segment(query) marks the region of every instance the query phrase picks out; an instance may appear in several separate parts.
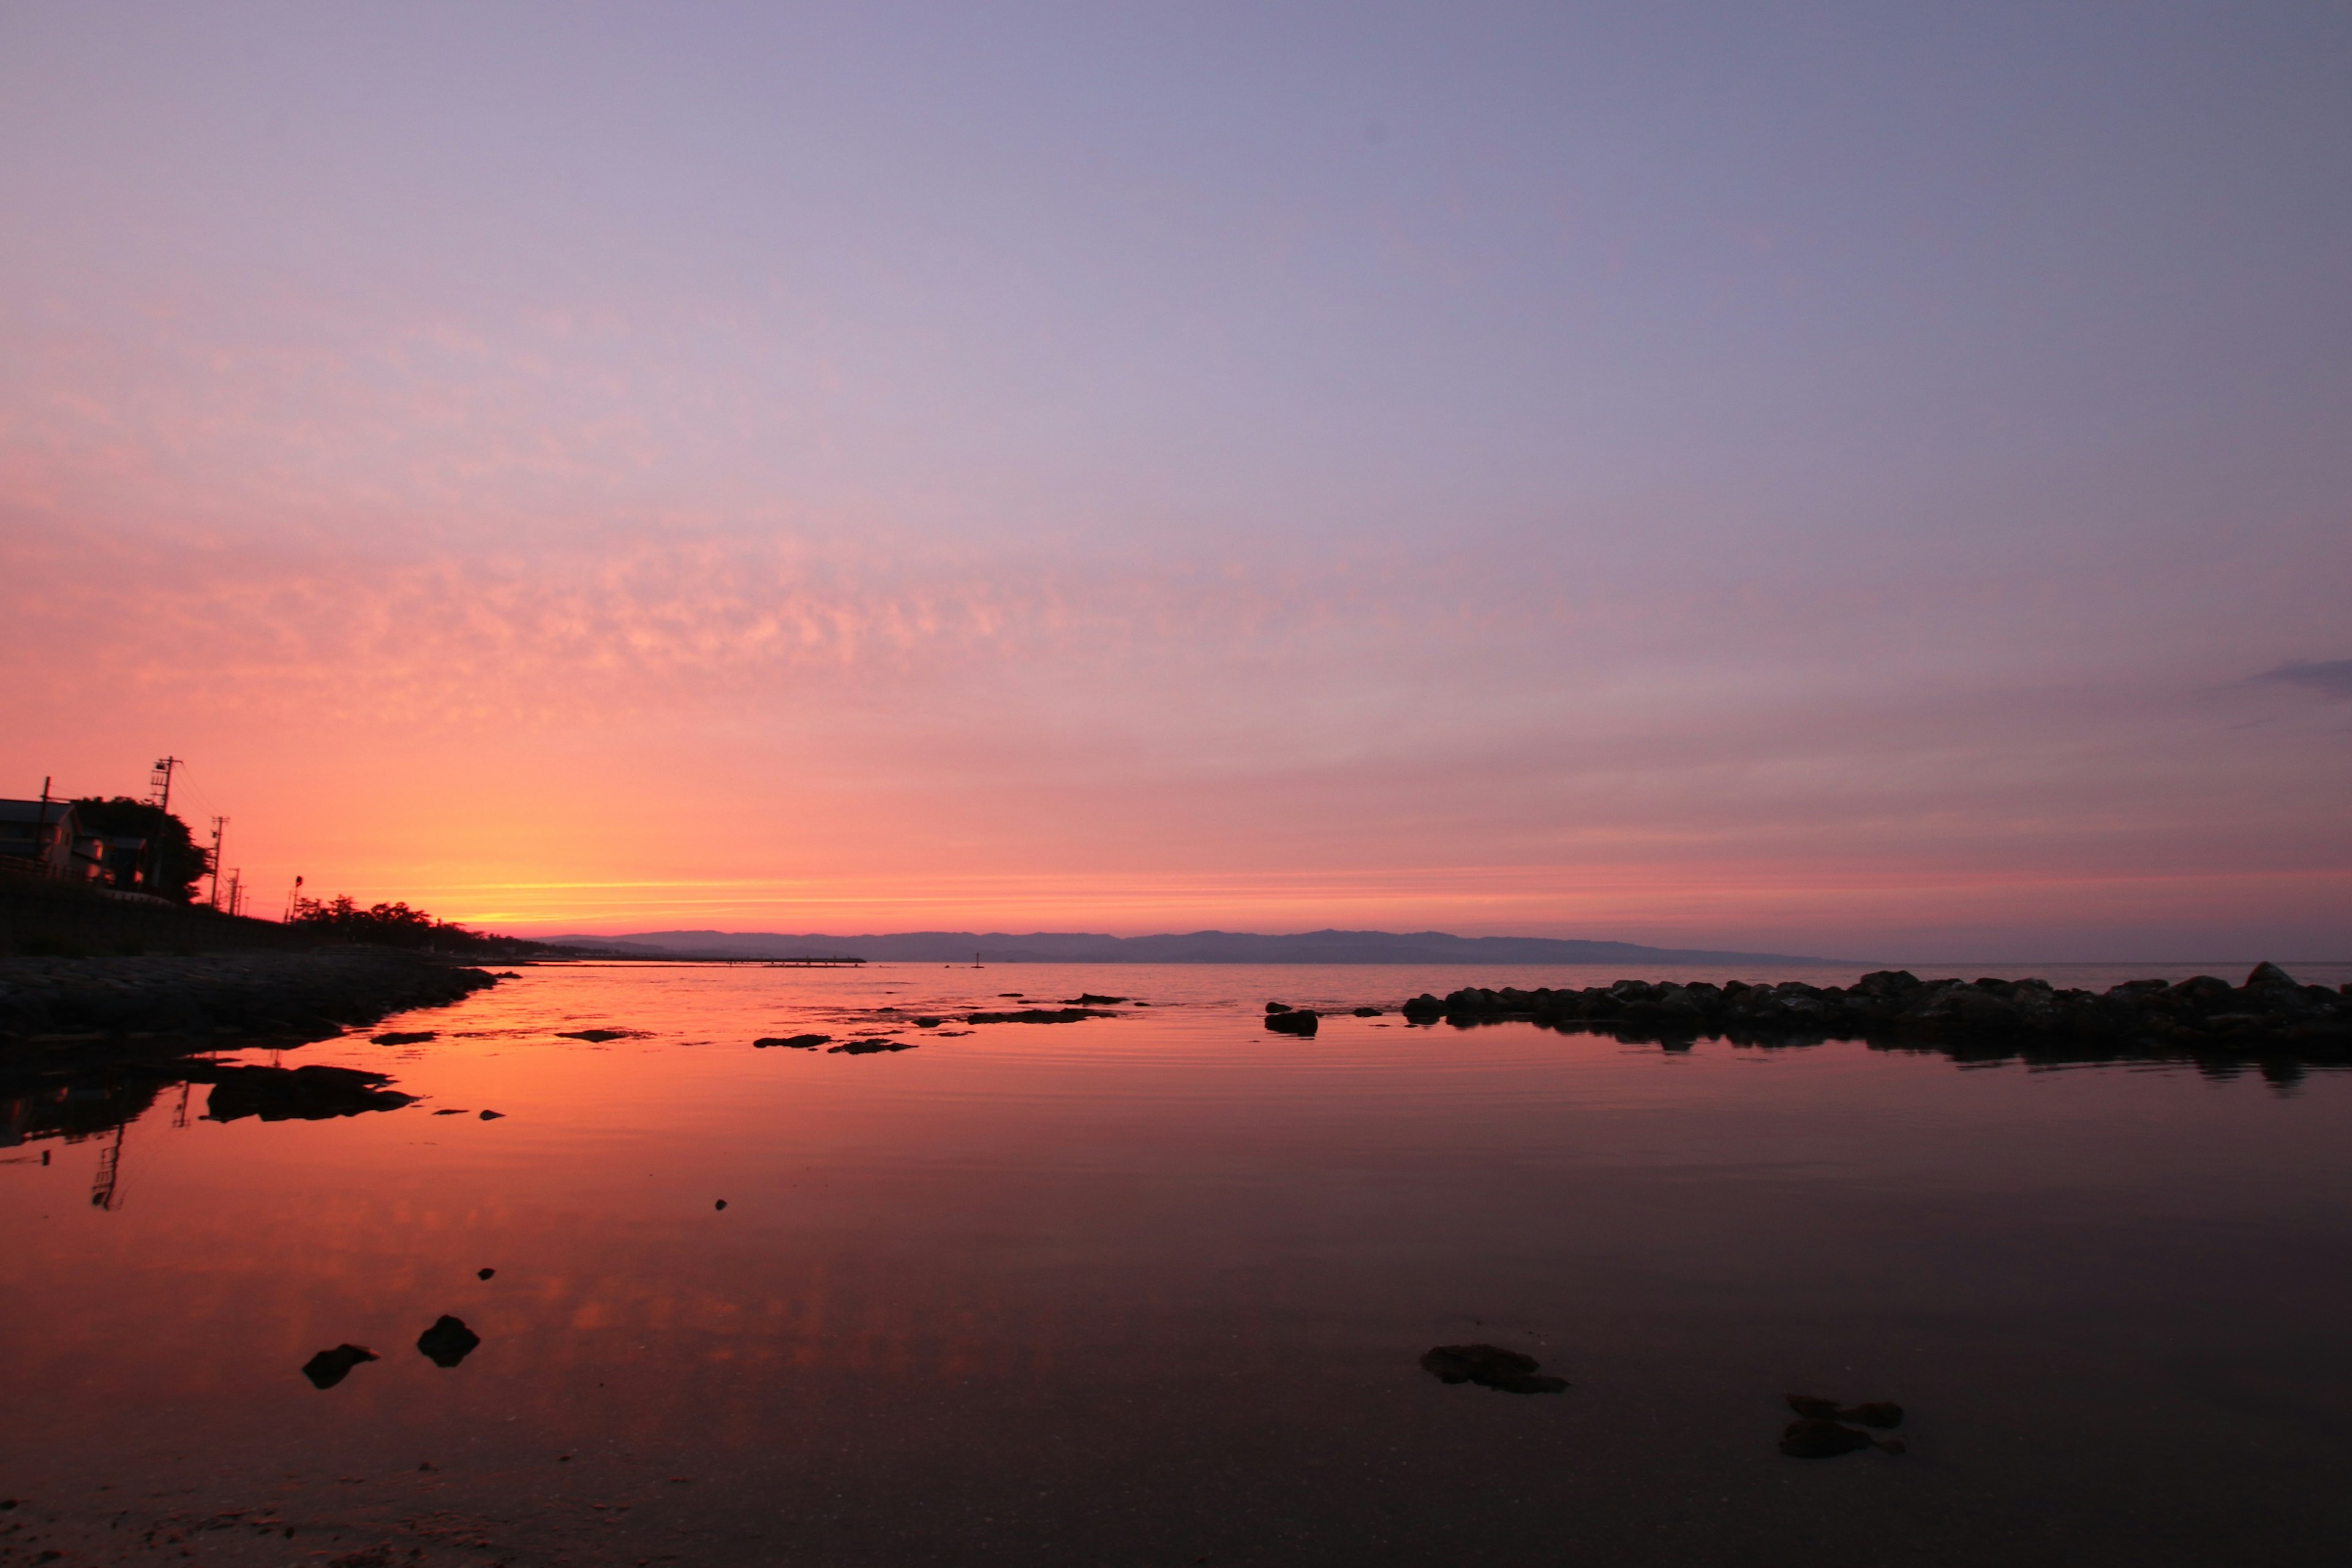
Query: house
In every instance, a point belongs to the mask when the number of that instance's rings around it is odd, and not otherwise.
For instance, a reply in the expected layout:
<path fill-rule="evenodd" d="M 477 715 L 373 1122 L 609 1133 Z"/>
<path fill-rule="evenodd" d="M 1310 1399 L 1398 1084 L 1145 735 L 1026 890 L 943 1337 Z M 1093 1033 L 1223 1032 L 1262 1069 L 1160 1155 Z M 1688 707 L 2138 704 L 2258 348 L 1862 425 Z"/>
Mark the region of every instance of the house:
<path fill-rule="evenodd" d="M 0 872 L 16 872 L 78 881 L 96 879 L 100 874 L 101 843 L 98 837 L 82 829 L 70 801 L 0 800 Z"/>

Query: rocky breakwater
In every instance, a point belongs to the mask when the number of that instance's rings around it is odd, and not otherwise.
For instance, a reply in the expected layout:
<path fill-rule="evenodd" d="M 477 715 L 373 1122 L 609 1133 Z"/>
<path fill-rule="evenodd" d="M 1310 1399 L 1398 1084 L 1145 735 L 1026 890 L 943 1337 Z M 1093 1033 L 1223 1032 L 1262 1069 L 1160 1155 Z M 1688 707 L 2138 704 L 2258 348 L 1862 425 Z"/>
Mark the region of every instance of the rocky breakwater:
<path fill-rule="evenodd" d="M 1403 1005 L 1409 1021 L 1467 1026 L 1512 1019 L 1676 1046 L 1704 1036 L 1758 1045 L 1809 1044 L 1834 1038 L 1948 1050 L 1957 1055 L 2045 1055 L 2075 1058 L 2149 1055 L 2352 1062 L 2352 984 L 2337 989 L 2300 984 L 2275 963 L 2263 963 L 2239 985 L 2209 974 L 2174 983 L 2153 979 L 2129 982 L 2101 992 L 2057 988 L 2040 979 L 1922 980 L 1906 971 L 1879 971 L 1848 986 L 1620 981 L 1609 986 L 1533 990 L 1466 988 L 1440 998 L 1426 993 Z"/>
<path fill-rule="evenodd" d="M 173 1040 L 237 1035 L 295 1042 L 326 1038 L 401 1011 L 451 1003 L 497 983 L 492 974 L 405 951 L 360 948 L 304 952 L 247 952 L 187 957 L 0 958 L 0 1054 L 100 1045 L 108 1041 Z"/>

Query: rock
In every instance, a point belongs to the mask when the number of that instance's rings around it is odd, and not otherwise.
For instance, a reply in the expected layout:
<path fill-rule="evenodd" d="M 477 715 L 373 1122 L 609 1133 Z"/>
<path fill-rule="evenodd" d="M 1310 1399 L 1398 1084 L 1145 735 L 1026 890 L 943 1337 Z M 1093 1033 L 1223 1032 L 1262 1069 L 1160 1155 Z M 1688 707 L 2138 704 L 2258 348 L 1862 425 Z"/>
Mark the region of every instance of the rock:
<path fill-rule="evenodd" d="M 1265 1012 L 1269 1015 L 1287 1014 L 1293 1010 L 1289 1005 L 1276 1002 L 1269 1002 L 1265 1005 Z"/>
<path fill-rule="evenodd" d="M 937 1028 L 944 1023 L 944 1018 L 934 1016 L 919 1016 L 913 1020 L 916 1026 L 922 1028 Z"/>
<path fill-rule="evenodd" d="M 766 1048 L 776 1047 L 800 1049 L 812 1049 L 829 1043 L 833 1037 L 822 1034 L 803 1034 L 786 1037 L 761 1037 L 753 1042 L 754 1048 Z"/>
<path fill-rule="evenodd" d="M 729 1206 L 728 1201 L 722 1198 L 715 1201 L 714 1207 L 714 1212 L 722 1212 Z"/>
<path fill-rule="evenodd" d="M 2266 961 L 2257 964 L 2248 976 L 2245 985 L 2248 989 L 2273 984 L 2294 986 L 2297 984 L 2283 968 L 2273 963 Z"/>
<path fill-rule="evenodd" d="M 972 1025 L 1003 1023 L 1051 1024 L 1075 1022 L 1091 1018 L 1118 1017 L 1117 1014 L 1088 1009 L 1066 1008 L 1057 1010 L 1032 1008 L 1019 1011 L 999 1012 L 978 1012 L 967 1016 L 963 1021 Z"/>
<path fill-rule="evenodd" d="M 1432 994 L 1425 993 L 1403 1003 L 1400 1010 L 1410 1022 L 1432 1021 L 1444 1016 L 1445 1005 Z"/>
<path fill-rule="evenodd" d="M 1448 1384 L 1469 1383 L 1503 1392 L 1524 1394 L 1559 1393 L 1570 1386 L 1565 1379 L 1539 1373 L 1540 1363 L 1531 1356 L 1488 1344 L 1435 1346 L 1419 1358 L 1422 1367 Z"/>
<path fill-rule="evenodd" d="M 302 1373 L 317 1389 L 325 1390 L 339 1384 L 356 1365 L 381 1359 L 366 1347 L 345 1343 L 319 1352 L 301 1367 Z"/>
<path fill-rule="evenodd" d="M 505 1113 L 499 1112 L 493 1110 L 483 1110 L 478 1113 L 479 1119 L 486 1121 L 503 1118 Z"/>
<path fill-rule="evenodd" d="M 1128 998 L 1121 996 L 1098 995 L 1088 993 L 1077 998 L 1065 999 L 1063 1005 L 1087 1006 L 1121 1005 L 1127 1002 Z"/>
<path fill-rule="evenodd" d="M 381 1046 L 400 1046 L 429 1042 L 438 1037 L 436 1032 L 425 1031 L 421 1032 L 392 1032 L 372 1037 L 372 1043 Z"/>
<path fill-rule="evenodd" d="M 252 1116 L 264 1121 L 331 1119 L 397 1109 L 414 1102 L 415 1097 L 381 1087 L 389 1080 L 384 1074 L 314 1064 L 290 1069 L 263 1066 L 206 1065 L 191 1071 L 191 1081 L 209 1081 L 213 1086 L 205 1119 L 224 1122 Z"/>
<path fill-rule="evenodd" d="M 1318 1031 L 1318 1016 L 1310 1010 L 1286 1010 L 1279 1014 L 1270 1014 L 1264 1019 L 1264 1026 L 1268 1031 L 1304 1037 L 1313 1037 Z"/>
<path fill-rule="evenodd" d="M 1840 1407 L 1836 1401 L 1803 1394 L 1790 1394 L 1783 1395 L 1789 1406 L 1799 1415 L 1812 1418 L 1830 1418 L 1835 1416 Z"/>
<path fill-rule="evenodd" d="M 1836 1457 L 1873 1446 L 1873 1440 L 1864 1433 L 1832 1420 L 1809 1415 L 1787 1426 L 1778 1447 L 1782 1455 L 1804 1458 L 1823 1458 Z"/>
<path fill-rule="evenodd" d="M 890 1052 L 916 1048 L 918 1043 L 887 1038 L 857 1038 L 829 1047 L 829 1054 L 872 1054 L 879 1052 Z"/>
<path fill-rule="evenodd" d="M 572 1038 L 593 1043 L 604 1043 L 618 1039 L 646 1037 L 646 1031 L 621 1029 L 611 1029 L 599 1027 L 577 1031 L 558 1032 L 558 1037 Z"/>
<path fill-rule="evenodd" d="M 1382 1010 L 1375 1007 L 1360 1006 L 1352 1010 L 1352 1016 L 1358 1017 L 1378 1017 L 1382 1016 Z"/>
<path fill-rule="evenodd" d="M 478 1279 L 487 1281 L 492 1279 L 498 1271 L 493 1268 L 484 1268 L 478 1270 Z"/>
<path fill-rule="evenodd" d="M 420 1336 L 415 1347 L 437 1366 L 446 1369 L 457 1367 L 482 1342 L 459 1318 L 444 1314 Z"/>

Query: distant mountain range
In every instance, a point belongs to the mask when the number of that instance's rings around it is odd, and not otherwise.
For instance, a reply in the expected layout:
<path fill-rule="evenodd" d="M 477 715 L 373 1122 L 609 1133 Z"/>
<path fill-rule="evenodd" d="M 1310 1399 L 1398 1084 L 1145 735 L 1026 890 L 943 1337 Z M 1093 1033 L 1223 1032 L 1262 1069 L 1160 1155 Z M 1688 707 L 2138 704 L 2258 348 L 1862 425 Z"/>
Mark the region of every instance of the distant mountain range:
<path fill-rule="evenodd" d="M 1237 963 L 1381 964 L 1432 963 L 1828 963 L 1839 961 L 1785 954 L 1660 948 L 1623 942 L 1518 937 L 1463 937 L 1438 931 L 1406 933 L 1325 930 L 1286 936 L 1213 931 L 1125 938 L 1092 933 L 929 931 L 848 936 L 704 931 L 653 931 L 612 936 L 568 935 L 545 938 L 552 943 L 625 955 L 749 958 L 853 957 L 877 961 L 1021 963 Z"/>

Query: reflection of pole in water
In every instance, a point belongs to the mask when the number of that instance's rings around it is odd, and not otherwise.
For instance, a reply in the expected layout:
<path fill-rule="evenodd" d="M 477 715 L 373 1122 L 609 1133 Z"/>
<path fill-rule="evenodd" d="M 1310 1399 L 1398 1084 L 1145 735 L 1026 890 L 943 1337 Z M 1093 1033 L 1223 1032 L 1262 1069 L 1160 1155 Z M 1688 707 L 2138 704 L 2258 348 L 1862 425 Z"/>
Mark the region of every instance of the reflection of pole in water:
<path fill-rule="evenodd" d="M 180 1087 L 180 1093 L 172 1125 L 174 1131 L 186 1130 L 192 1084 L 184 1080 Z"/>
<path fill-rule="evenodd" d="M 117 1124 L 115 1139 L 100 1153 L 90 1199 L 91 1205 L 110 1212 L 117 1206 L 117 1192 L 121 1155 L 128 1125 L 127 1121 Z"/>

